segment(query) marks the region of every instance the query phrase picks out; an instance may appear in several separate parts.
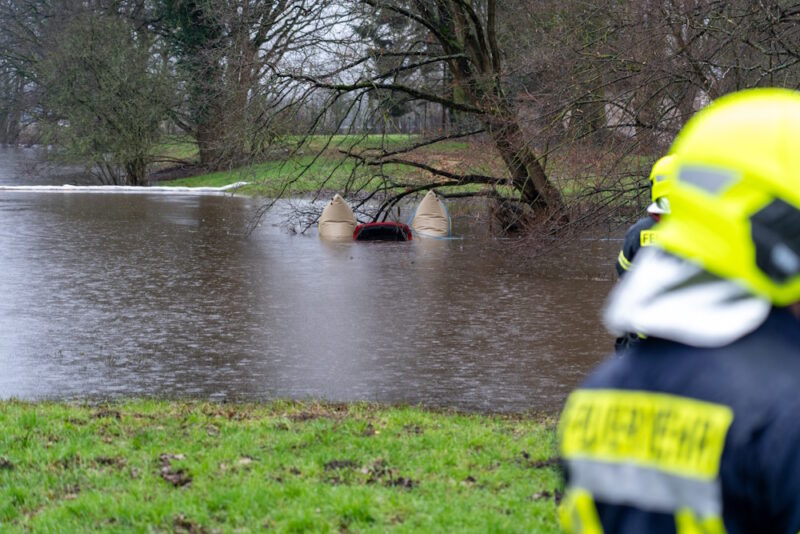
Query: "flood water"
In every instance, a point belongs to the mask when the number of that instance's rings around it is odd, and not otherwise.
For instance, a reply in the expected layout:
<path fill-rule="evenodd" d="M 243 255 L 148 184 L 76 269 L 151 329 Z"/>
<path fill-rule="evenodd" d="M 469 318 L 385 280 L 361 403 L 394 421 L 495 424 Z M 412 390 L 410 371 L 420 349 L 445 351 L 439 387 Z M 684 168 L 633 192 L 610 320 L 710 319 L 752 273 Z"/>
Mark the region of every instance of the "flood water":
<path fill-rule="evenodd" d="M 246 232 L 259 201 L 229 196 L 186 196 L 16 192 L 0 191 L 0 398 L 106 398 L 136 396 L 246 400 L 283 398 L 408 403 L 469 410 L 511 412 L 558 410 L 568 392 L 612 349 L 613 341 L 599 322 L 600 309 L 609 289 L 618 242 L 584 240 L 549 252 L 546 261 L 533 265 L 520 259 L 511 242 L 498 242 L 457 220 L 458 240 L 415 240 L 409 243 L 325 243 L 313 233 L 293 236 L 280 226 L 280 212 L 271 213 L 250 235 Z M 18 183 L 18 151 L 0 149 L 0 184 Z"/>

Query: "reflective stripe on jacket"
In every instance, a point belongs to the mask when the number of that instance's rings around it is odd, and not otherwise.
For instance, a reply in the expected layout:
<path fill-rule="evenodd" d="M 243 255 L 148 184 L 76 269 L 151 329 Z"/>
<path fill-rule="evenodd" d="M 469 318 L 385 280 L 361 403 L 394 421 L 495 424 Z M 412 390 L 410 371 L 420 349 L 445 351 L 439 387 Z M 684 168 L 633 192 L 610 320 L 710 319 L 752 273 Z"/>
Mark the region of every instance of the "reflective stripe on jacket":
<path fill-rule="evenodd" d="M 559 515 L 567 532 L 732 532 L 798 532 L 800 528 L 800 342 L 800 323 L 785 310 L 774 310 L 758 330 L 725 347 L 700 349 L 658 339 L 645 339 L 623 357 L 607 361 L 567 401 L 559 427 L 567 480 L 567 493 Z"/>

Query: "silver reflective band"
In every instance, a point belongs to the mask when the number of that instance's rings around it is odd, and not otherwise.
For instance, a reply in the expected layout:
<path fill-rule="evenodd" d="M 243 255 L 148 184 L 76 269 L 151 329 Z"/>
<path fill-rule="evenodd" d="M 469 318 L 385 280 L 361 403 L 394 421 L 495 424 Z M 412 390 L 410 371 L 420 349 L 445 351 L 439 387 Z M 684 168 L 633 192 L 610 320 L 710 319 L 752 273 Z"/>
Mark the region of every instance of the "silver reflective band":
<path fill-rule="evenodd" d="M 679 180 L 693 185 L 711 194 L 716 194 L 738 181 L 738 176 L 729 171 L 721 169 L 716 169 L 705 167 L 687 166 L 680 169 Z"/>
<path fill-rule="evenodd" d="M 782 243 L 778 243 L 771 251 L 771 261 L 786 275 L 792 275 L 798 273 L 800 270 L 800 259 L 789 247 Z"/>
<path fill-rule="evenodd" d="M 691 509 L 700 518 L 722 515 L 721 487 L 718 480 L 704 481 L 668 474 L 654 469 L 641 467 L 629 464 L 616 464 L 587 460 L 572 459 L 567 461 L 570 478 L 570 486 L 587 490 L 598 501 L 610 504 L 628 505 L 647 511 L 672 514 L 683 508 Z"/>

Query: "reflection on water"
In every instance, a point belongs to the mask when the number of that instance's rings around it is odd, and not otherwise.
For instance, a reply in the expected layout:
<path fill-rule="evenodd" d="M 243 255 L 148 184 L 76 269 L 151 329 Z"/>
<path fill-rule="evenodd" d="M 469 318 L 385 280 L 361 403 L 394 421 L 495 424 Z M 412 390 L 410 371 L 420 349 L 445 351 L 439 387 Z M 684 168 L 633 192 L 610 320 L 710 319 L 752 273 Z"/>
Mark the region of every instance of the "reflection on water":
<path fill-rule="evenodd" d="M 60 185 L 64 184 L 81 185 L 97 184 L 96 180 L 90 176 L 85 174 L 79 166 L 67 167 L 45 163 L 42 159 L 45 149 L 40 147 L 20 148 L 0 145 L 0 186 L 12 185 L 17 186 Z"/>
<path fill-rule="evenodd" d="M 256 202 L 240 198 L 12 193 L 0 194 L 0 397 L 57 398 L 144 395 L 230 399 L 307 398 L 414 403 L 489 411 L 556 410 L 568 392 L 613 345 L 599 323 L 599 309 L 611 285 L 609 274 L 618 243 L 582 241 L 552 254 L 550 266 L 532 269 L 505 252 L 504 245 L 481 239 L 444 241 L 416 240 L 410 243 L 324 243 L 313 236 L 292 236 L 279 229 L 276 219 L 265 220 L 249 237 L 245 231 Z"/>

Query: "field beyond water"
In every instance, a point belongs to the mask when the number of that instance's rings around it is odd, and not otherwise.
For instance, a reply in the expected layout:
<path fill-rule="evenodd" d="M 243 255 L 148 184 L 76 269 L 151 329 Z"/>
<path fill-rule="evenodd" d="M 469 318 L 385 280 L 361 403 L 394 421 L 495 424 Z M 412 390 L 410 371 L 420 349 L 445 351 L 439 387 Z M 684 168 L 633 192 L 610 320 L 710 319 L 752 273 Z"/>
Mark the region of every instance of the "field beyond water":
<path fill-rule="evenodd" d="M 555 421 L 536 417 L 463 414 L 406 407 L 386 407 L 369 404 L 331 404 L 276 402 L 264 404 L 223 404 L 199 402 L 131 401 L 107 405 L 0 401 L 0 529 L 4 532 L 147 531 L 158 532 L 245 532 L 258 531 L 301 532 L 556 532 L 556 503 L 561 487 L 555 461 Z"/>
<path fill-rule="evenodd" d="M 461 140 L 448 140 L 426 145 L 420 135 L 349 135 L 311 136 L 301 139 L 290 137 L 277 142 L 272 157 L 265 155 L 259 163 L 210 173 L 200 168 L 197 145 L 193 140 L 185 137 L 157 146 L 157 158 L 164 156 L 190 174 L 180 178 L 170 178 L 169 167 L 153 175 L 153 181 L 165 186 L 202 187 L 219 187 L 241 182 L 248 184 L 236 189 L 236 194 L 276 198 L 320 194 L 324 200 L 336 193 L 347 196 L 353 193 L 397 193 L 435 182 L 442 183 L 443 178 L 418 167 L 395 163 L 374 166 L 357 164 L 355 159 L 346 157 L 345 153 L 377 154 L 382 150 L 392 152 L 422 145 L 397 157 L 456 175 L 494 176 L 498 180 L 492 184 L 468 183 L 437 186 L 438 194 L 477 194 L 489 191 L 498 192 L 508 198 L 519 198 L 519 192 L 507 183 L 508 170 L 490 141 L 480 136 Z M 633 155 L 615 155 L 613 151 L 598 151 L 596 147 L 581 147 L 547 158 L 546 174 L 560 190 L 568 203 L 581 204 L 587 202 L 595 208 L 613 205 L 624 217 L 633 220 L 649 202 L 649 183 L 647 176 L 655 156 Z"/>
<path fill-rule="evenodd" d="M 375 176 L 379 169 L 372 167 L 356 167 L 355 160 L 346 158 L 342 152 L 356 151 L 395 150 L 423 141 L 419 135 L 377 135 L 359 136 L 335 135 L 331 136 L 314 136 L 304 139 L 300 148 L 294 139 L 283 140 L 282 150 L 276 150 L 274 159 L 243 167 L 208 173 L 197 167 L 198 174 L 187 177 L 160 181 L 158 185 L 192 187 L 219 187 L 238 182 L 248 182 L 247 186 L 237 189 L 237 193 L 258 196 L 303 195 L 321 190 L 340 193 L 351 190 L 373 191 L 385 185 L 385 181 Z M 453 172 L 475 172 L 503 175 L 501 159 L 486 156 L 486 149 L 480 150 L 466 141 L 447 141 L 414 150 L 407 158 Z M 194 166 L 199 163 L 196 143 L 186 138 L 159 146 L 158 153 Z M 381 172 L 392 176 L 397 183 L 418 184 L 430 182 L 434 177 L 427 172 L 404 165 L 387 164 L 380 167 Z M 465 185 L 454 189 L 460 191 L 482 189 L 477 185 Z"/>

